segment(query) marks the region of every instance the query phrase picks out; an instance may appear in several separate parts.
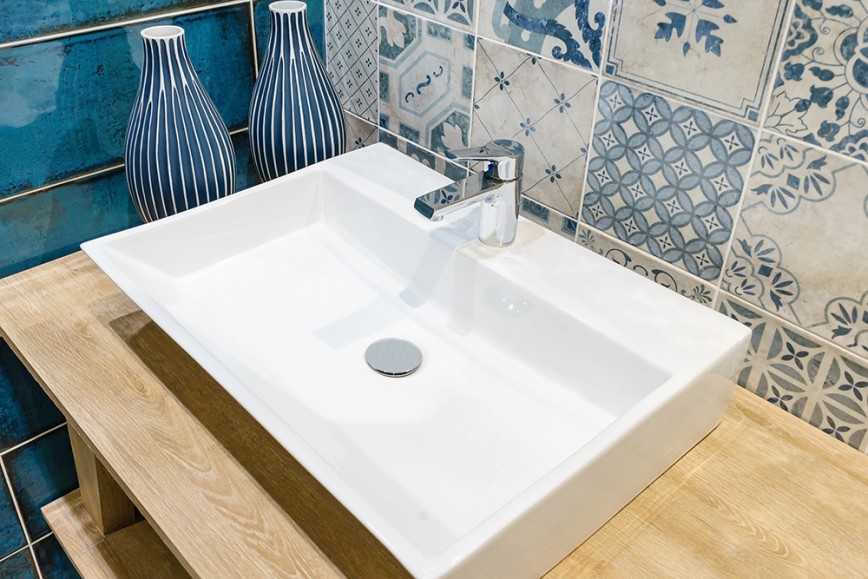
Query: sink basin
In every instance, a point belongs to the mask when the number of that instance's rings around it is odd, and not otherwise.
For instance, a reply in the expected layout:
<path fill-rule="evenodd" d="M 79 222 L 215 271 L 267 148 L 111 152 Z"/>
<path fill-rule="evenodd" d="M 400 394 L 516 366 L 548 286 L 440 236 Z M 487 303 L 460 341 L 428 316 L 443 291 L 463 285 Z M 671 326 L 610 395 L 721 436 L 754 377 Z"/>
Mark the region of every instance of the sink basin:
<path fill-rule="evenodd" d="M 478 209 L 469 208 L 440 223 L 431 223 L 413 211 L 413 198 L 450 181 L 384 145 L 373 145 L 181 214 L 83 244 L 85 252 L 157 323 L 188 352 L 417 577 L 536 577 L 549 570 L 718 424 L 731 393 L 734 373 L 746 350 L 749 330 L 522 218 L 514 246 L 495 250 L 477 242 Z M 410 340 L 423 352 L 422 366 L 410 376 L 392 379 L 368 369 L 363 353 L 372 342 L 388 336 Z"/>

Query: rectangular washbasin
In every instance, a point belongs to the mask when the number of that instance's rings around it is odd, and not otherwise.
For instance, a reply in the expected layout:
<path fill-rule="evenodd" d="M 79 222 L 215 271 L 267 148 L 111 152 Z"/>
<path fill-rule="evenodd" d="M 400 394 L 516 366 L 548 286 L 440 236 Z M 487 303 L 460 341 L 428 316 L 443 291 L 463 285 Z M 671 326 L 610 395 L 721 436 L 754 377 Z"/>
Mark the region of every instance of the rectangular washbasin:
<path fill-rule="evenodd" d="M 413 211 L 413 198 L 450 181 L 384 145 L 373 145 L 184 213 L 84 244 L 83 249 L 148 315 L 188 352 L 417 577 L 537 577 L 558 562 L 718 424 L 732 390 L 731 379 L 746 350 L 748 329 L 657 285 L 524 219 L 513 247 L 488 249 L 476 240 L 477 210 L 469 209 L 442 223 L 430 223 Z M 373 341 L 389 337 L 405 338 L 420 347 L 424 359 L 417 372 L 402 378 L 385 377 L 369 369 L 363 353 Z"/>

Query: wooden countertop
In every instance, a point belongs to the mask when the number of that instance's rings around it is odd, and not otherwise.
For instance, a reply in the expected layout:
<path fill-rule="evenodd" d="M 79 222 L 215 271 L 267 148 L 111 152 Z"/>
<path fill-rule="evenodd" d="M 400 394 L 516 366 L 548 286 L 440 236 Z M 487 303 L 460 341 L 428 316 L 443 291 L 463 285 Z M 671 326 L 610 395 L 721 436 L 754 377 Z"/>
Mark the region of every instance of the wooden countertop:
<path fill-rule="evenodd" d="M 71 425 L 128 496 L 187 573 L 202 577 L 399 577 L 407 574 L 381 544 L 313 479 L 233 399 L 80 252 L 0 281 L 0 331 L 67 417 Z M 554 569 L 546 577 L 863 576 L 868 568 L 868 457 L 739 388 L 721 425 Z M 81 511 L 78 494 L 53 507 L 57 521 Z"/>

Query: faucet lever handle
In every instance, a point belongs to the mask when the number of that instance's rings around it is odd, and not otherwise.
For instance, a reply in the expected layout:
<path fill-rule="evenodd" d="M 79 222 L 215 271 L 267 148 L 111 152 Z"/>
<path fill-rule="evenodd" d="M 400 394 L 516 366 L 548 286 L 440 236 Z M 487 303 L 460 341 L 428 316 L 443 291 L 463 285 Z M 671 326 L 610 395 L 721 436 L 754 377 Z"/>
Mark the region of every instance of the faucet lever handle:
<path fill-rule="evenodd" d="M 447 157 L 457 161 L 481 161 L 487 163 L 483 172 L 490 178 L 502 181 L 512 181 L 520 178 L 523 164 L 524 148 L 520 143 L 511 140 L 502 139 L 491 141 L 482 146 L 463 149 L 446 150 Z"/>

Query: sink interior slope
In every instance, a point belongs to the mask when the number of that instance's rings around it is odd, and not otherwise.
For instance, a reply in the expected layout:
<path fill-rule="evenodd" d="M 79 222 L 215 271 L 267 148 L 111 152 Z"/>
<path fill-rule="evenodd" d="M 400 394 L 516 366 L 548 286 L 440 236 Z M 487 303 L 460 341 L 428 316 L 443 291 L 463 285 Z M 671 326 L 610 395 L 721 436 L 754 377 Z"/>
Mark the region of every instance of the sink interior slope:
<path fill-rule="evenodd" d="M 746 348 L 748 330 L 523 219 L 514 247 L 494 251 L 475 242 L 476 211 L 469 210 L 444 223 L 429 223 L 411 209 L 413 197 L 449 181 L 383 145 L 375 145 L 334 159 L 198 209 L 84 244 L 83 248 L 111 278 L 208 371 L 417 576 L 517 577 L 539 575 L 574 548 L 718 423 L 730 393 L 730 379 Z M 390 379 L 368 370 L 362 354 L 371 341 L 396 336 L 414 341 L 425 354 L 421 368 L 408 378 Z"/>

